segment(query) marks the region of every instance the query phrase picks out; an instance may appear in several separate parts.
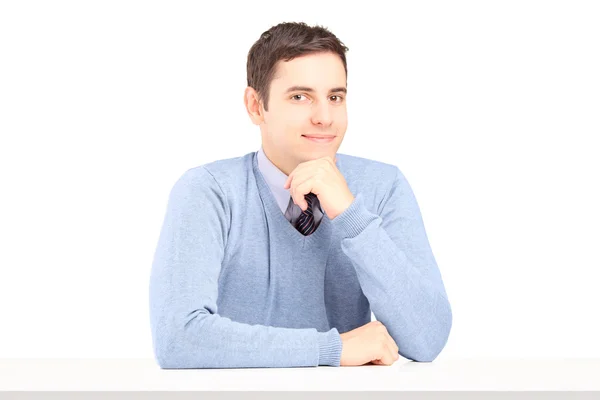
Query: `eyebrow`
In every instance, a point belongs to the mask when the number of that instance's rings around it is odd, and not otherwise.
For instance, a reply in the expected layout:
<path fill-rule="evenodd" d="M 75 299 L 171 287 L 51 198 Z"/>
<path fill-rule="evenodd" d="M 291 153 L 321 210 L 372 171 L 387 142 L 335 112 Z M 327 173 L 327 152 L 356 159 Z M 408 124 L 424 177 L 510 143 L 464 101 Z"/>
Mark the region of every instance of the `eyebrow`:
<path fill-rule="evenodd" d="M 285 93 L 287 93 L 295 91 L 303 91 L 313 93 L 316 91 L 312 88 L 304 86 L 292 86 L 285 91 Z M 339 92 L 347 93 L 347 89 L 344 87 L 338 87 L 330 89 L 330 93 Z"/>

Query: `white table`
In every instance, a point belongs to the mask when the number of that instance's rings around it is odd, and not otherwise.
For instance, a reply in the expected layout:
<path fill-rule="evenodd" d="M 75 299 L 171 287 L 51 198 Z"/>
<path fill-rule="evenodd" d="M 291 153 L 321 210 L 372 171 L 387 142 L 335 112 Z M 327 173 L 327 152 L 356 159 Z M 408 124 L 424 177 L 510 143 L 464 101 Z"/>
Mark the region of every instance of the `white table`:
<path fill-rule="evenodd" d="M 400 358 L 393 366 L 381 366 L 280 368 L 212 369 L 161 370 L 153 359 L 0 359 L 0 392 L 9 391 L 152 391 L 284 390 L 289 391 L 338 390 L 415 391 L 420 390 L 433 391 L 481 390 L 490 391 L 555 391 L 582 390 L 599 391 L 596 395 L 600 398 L 600 359 L 466 359 L 440 358 L 430 363 L 419 363 Z"/>

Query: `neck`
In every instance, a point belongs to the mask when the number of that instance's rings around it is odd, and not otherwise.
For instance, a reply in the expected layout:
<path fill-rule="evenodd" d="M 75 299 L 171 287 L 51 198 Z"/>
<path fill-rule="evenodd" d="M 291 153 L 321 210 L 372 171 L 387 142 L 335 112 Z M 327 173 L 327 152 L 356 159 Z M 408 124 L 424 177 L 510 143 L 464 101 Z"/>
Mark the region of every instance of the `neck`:
<path fill-rule="evenodd" d="M 293 171 L 296 166 L 293 163 L 293 161 L 288 161 L 286 164 L 285 160 L 277 158 L 278 152 L 272 152 L 268 146 L 262 145 L 263 151 L 268 159 L 281 171 L 287 176 Z"/>

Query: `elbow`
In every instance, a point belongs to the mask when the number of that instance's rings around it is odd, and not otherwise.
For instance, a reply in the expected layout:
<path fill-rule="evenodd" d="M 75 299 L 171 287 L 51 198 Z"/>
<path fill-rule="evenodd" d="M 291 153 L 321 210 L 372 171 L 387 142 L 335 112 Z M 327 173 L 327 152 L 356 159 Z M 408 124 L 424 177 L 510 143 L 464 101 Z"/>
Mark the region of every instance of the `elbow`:
<path fill-rule="evenodd" d="M 155 348 L 155 358 L 156 362 L 161 369 L 176 369 L 181 368 L 180 363 L 177 359 L 173 352 L 174 351 L 169 351 L 168 347 L 161 344 L 158 344 Z M 164 343 L 163 341 L 158 343 Z"/>
<path fill-rule="evenodd" d="M 154 337 L 154 353 L 156 362 L 161 369 L 177 369 L 196 368 L 200 365 L 195 365 L 191 362 L 192 354 L 196 357 L 196 363 L 202 364 L 202 360 L 197 359 L 200 352 L 193 352 L 187 344 L 186 335 L 183 330 L 171 329 L 166 329 L 162 331 L 157 331 Z"/>
<path fill-rule="evenodd" d="M 438 341 L 428 346 L 424 346 L 420 348 L 416 351 L 409 355 L 407 358 L 416 362 L 431 362 L 435 360 L 439 355 L 442 351 L 445 346 L 446 340 L 441 339 Z"/>
<path fill-rule="evenodd" d="M 431 345 L 427 346 L 425 345 L 421 346 L 416 350 L 408 354 L 407 354 L 406 358 L 416 362 L 431 362 L 436 359 L 443 349 L 444 345 L 435 344 L 437 345 Z"/>
<path fill-rule="evenodd" d="M 155 360 L 158 365 L 161 369 L 177 369 L 182 368 L 181 364 L 181 360 L 179 360 L 173 346 L 174 340 L 170 335 L 164 334 L 155 336 L 154 346 L 154 350 Z"/>
<path fill-rule="evenodd" d="M 445 312 L 441 314 L 438 320 L 439 322 L 435 328 L 430 330 L 419 338 L 420 344 L 419 346 L 414 346 L 415 351 L 410 352 L 407 358 L 416 362 L 431 362 L 436 359 L 445 347 L 448 341 L 452 325 L 452 312 L 448 302 L 446 304 Z"/>
<path fill-rule="evenodd" d="M 178 369 L 201 368 L 206 364 L 201 358 L 198 358 L 199 354 L 198 352 L 194 352 L 195 360 L 192 360 L 191 352 L 186 355 L 183 349 L 179 347 L 178 343 L 181 344 L 176 337 L 163 338 L 158 340 L 154 350 L 156 362 L 161 369 Z"/>
<path fill-rule="evenodd" d="M 410 348 L 406 348 L 399 352 L 401 356 L 409 360 L 417 362 L 431 362 L 436 359 L 443 349 L 443 345 L 429 345 L 422 344 L 418 346 L 414 344 Z"/>
<path fill-rule="evenodd" d="M 206 340 L 207 334 L 203 329 L 198 329 L 198 320 L 207 315 L 199 312 L 200 316 L 196 315 L 185 323 L 169 325 L 165 323 L 156 325 L 153 331 L 153 348 L 156 362 L 161 369 L 179 369 L 202 368 L 209 368 L 213 367 L 215 359 L 211 346 Z"/>
<path fill-rule="evenodd" d="M 414 354 L 413 356 L 409 357 L 412 360 L 416 362 L 431 362 L 435 360 L 441 352 L 442 349 L 435 349 L 429 348 Z"/>
<path fill-rule="evenodd" d="M 190 368 L 192 367 L 187 367 L 182 364 L 181 361 L 174 357 L 167 355 L 160 355 L 156 354 L 156 361 L 160 369 L 166 370 L 171 369 L 183 369 Z"/>
<path fill-rule="evenodd" d="M 155 358 L 156 361 L 160 369 L 170 369 L 177 368 L 176 364 L 173 364 L 170 359 L 163 354 L 161 353 L 156 353 Z"/>
<path fill-rule="evenodd" d="M 182 360 L 179 356 L 180 351 L 178 350 L 182 345 L 182 337 L 179 333 L 179 328 L 173 324 L 166 323 L 166 318 L 160 319 L 153 319 L 151 323 L 152 344 L 155 361 L 161 369 L 175 369 L 182 368 Z"/>

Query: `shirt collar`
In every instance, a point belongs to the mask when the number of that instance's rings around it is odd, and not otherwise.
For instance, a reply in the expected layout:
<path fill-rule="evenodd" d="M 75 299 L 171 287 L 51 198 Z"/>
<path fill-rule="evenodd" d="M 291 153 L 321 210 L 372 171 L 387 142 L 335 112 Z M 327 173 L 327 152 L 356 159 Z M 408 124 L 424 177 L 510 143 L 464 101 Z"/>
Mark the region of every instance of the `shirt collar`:
<path fill-rule="evenodd" d="M 262 145 L 257 153 L 259 169 L 272 192 L 282 212 L 285 213 L 288 207 L 291 196 L 289 190 L 284 188 L 284 184 L 289 177 L 271 162 L 264 152 Z"/>

